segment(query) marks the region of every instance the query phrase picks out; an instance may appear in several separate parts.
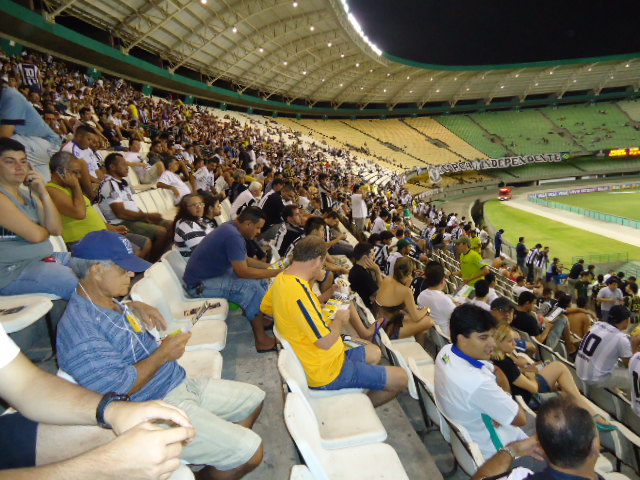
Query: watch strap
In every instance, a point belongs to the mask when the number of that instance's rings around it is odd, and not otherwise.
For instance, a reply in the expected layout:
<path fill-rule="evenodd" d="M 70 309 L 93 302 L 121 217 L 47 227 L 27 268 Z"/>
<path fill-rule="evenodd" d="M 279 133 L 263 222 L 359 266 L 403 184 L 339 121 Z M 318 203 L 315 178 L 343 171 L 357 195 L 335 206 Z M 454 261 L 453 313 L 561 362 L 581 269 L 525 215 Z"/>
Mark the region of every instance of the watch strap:
<path fill-rule="evenodd" d="M 104 420 L 104 414 L 106 409 L 112 402 L 117 401 L 130 401 L 130 395 L 113 392 L 107 392 L 102 398 L 97 407 L 96 412 L 96 420 L 99 427 L 109 429 L 113 427 Z"/>

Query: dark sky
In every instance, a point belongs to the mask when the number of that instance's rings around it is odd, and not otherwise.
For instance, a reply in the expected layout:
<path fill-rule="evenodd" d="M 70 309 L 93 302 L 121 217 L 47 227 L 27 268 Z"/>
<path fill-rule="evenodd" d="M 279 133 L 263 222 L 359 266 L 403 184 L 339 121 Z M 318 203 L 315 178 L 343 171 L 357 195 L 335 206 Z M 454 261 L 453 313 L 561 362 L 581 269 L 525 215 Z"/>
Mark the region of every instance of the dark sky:
<path fill-rule="evenodd" d="M 404 58 L 431 64 L 448 65 L 485 65 L 559 60 L 585 57 L 635 53 L 640 52 L 640 30 L 637 26 L 640 16 L 640 1 L 564 0 L 527 2 L 522 0 L 508 0 L 499 2 L 487 0 L 347 0 L 351 10 L 369 38 L 385 52 Z"/>

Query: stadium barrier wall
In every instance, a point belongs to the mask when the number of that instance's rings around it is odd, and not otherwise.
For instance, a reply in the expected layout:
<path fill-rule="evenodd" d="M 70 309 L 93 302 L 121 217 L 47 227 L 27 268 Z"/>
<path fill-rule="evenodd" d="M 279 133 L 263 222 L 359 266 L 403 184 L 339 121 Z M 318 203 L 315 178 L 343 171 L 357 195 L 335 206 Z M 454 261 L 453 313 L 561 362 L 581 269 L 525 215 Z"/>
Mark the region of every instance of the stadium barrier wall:
<path fill-rule="evenodd" d="M 606 222 L 629 227 L 636 229 L 640 229 L 640 221 L 605 213 L 566 204 L 554 202 L 546 199 L 562 196 L 605 191 L 610 191 L 640 188 L 640 183 L 629 183 L 627 184 L 622 184 L 602 186 L 588 187 L 576 189 L 571 189 L 552 192 L 544 192 L 529 194 L 527 199 L 531 202 L 552 208 L 560 209 Z"/>

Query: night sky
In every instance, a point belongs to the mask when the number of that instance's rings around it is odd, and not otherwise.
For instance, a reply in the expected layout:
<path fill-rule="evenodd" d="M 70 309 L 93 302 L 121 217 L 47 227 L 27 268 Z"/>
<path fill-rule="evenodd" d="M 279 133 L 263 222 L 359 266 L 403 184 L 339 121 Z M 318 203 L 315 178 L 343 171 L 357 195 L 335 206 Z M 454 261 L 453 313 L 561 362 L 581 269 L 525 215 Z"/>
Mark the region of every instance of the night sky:
<path fill-rule="evenodd" d="M 640 56 L 640 1 L 610 1 L 542 0 L 535 2 L 516 0 L 501 1 L 439 0 L 347 0 L 351 10 L 370 39 L 385 52 L 411 60 L 438 65 L 489 65 L 570 59 L 586 57 L 636 53 Z"/>

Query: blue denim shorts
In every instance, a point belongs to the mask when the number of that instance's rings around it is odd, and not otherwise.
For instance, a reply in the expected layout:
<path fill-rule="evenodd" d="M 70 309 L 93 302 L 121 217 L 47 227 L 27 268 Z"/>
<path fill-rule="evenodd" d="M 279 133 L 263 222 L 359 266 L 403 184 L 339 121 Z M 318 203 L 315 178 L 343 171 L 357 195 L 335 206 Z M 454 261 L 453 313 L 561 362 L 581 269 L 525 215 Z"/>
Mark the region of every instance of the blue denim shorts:
<path fill-rule="evenodd" d="M 344 364 L 339 376 L 330 383 L 321 387 L 309 387 L 318 390 L 337 390 L 347 388 L 364 388 L 374 390 L 383 390 L 387 382 L 387 376 L 386 367 L 378 365 L 366 364 L 366 350 L 364 345 L 353 349 L 347 350 Z"/>

